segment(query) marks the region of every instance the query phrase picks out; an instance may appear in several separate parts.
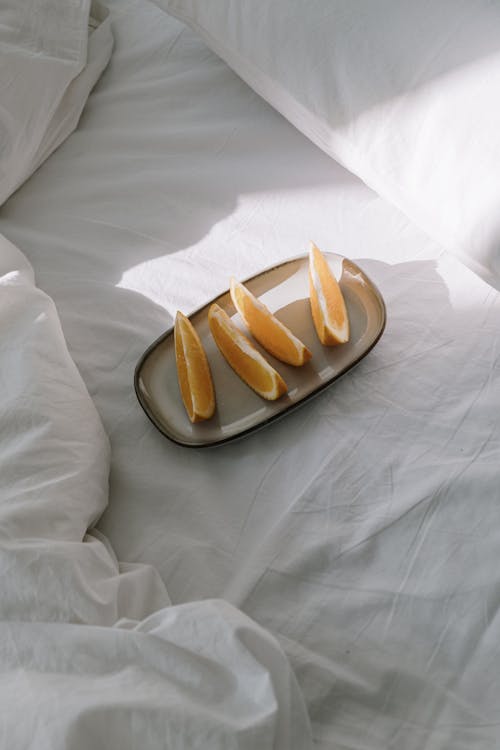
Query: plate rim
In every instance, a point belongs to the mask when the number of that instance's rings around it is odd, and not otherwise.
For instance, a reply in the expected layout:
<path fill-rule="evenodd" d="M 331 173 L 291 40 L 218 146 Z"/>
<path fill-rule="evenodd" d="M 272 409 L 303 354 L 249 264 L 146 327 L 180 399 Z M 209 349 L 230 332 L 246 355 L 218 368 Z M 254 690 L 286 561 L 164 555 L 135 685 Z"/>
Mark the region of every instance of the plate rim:
<path fill-rule="evenodd" d="M 141 370 L 150 354 L 167 338 L 173 334 L 175 322 L 149 345 L 137 361 L 134 371 L 134 389 L 139 404 L 150 421 L 162 435 L 175 444 L 184 447 L 197 449 L 214 448 L 241 439 L 250 434 L 285 416 L 314 398 L 361 362 L 376 345 L 384 333 L 387 321 L 387 310 L 384 298 L 377 286 L 361 267 L 354 261 L 346 256 L 330 251 L 323 251 L 324 255 L 336 257 L 353 265 L 369 282 L 371 288 L 381 307 L 382 319 L 380 328 L 374 340 L 366 350 L 350 364 L 327 381 L 321 384 L 313 391 L 296 402 L 289 405 L 283 410 L 264 419 L 256 424 L 246 428 L 235 434 L 213 441 L 208 441 L 198 443 L 184 442 L 172 436 L 158 422 L 151 413 L 144 400 L 139 384 Z M 290 263 L 308 258 L 308 253 L 302 253 L 290 257 L 279 263 L 275 263 L 242 280 L 243 284 Z M 229 288 L 218 294 L 212 299 L 193 310 L 186 316 L 190 319 L 201 311 L 231 292 Z"/>

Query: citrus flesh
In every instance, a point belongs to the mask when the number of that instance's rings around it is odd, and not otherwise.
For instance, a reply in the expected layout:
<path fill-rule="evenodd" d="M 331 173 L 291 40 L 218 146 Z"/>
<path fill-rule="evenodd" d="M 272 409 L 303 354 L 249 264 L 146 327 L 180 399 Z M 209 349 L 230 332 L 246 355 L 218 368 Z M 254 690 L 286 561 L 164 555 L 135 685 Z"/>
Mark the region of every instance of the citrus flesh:
<path fill-rule="evenodd" d="M 310 300 L 312 316 L 319 340 L 324 345 L 334 345 L 344 343 L 349 340 L 349 319 L 344 299 L 339 285 L 327 261 L 319 249 L 311 242 L 309 254 L 309 278 Z"/>
<path fill-rule="evenodd" d="M 300 366 L 306 363 L 312 356 L 310 351 L 284 324 L 275 317 L 263 303 L 259 300 L 242 284 L 232 276 L 230 286 L 231 297 L 236 309 L 253 336 L 268 352 L 281 361 L 294 366 Z"/>
<path fill-rule="evenodd" d="M 178 310 L 176 316 L 174 330 L 175 354 L 178 379 L 181 395 L 188 417 L 193 423 L 208 419 L 213 416 L 215 409 L 215 396 L 211 374 L 206 354 L 198 334 L 189 319 Z"/>
<path fill-rule="evenodd" d="M 216 302 L 209 307 L 208 317 L 210 329 L 214 339 L 221 353 L 228 363 L 236 373 L 245 383 L 262 397 L 268 400 L 275 400 L 287 392 L 287 385 L 281 376 L 260 353 L 249 340 L 238 328 L 227 314 Z"/>

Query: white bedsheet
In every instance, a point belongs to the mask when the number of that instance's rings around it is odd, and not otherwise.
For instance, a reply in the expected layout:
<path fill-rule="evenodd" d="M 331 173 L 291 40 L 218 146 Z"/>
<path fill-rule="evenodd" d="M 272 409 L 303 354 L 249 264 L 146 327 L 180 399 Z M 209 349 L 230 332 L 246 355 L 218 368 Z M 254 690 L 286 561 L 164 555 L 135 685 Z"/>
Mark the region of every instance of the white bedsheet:
<path fill-rule="evenodd" d="M 23 250 L 34 266 L 38 285 L 54 299 L 69 349 L 101 417 L 111 444 L 110 502 L 98 526 L 110 540 L 119 560 L 153 565 L 159 572 L 172 603 L 184 606 L 213 597 L 226 599 L 277 637 L 288 656 L 304 696 L 318 747 L 381 750 L 495 748 L 500 740 L 498 721 L 500 622 L 498 616 L 500 522 L 499 294 L 439 249 L 403 217 L 319 151 L 261 101 L 187 30 L 144 1 L 110 2 L 115 48 L 111 63 L 90 98 L 77 131 L 0 211 L 0 231 Z M 170 325 L 177 307 L 188 313 L 226 288 L 231 273 L 244 277 L 305 249 L 308 240 L 356 259 L 380 287 L 388 307 L 388 326 L 377 348 L 350 374 L 305 408 L 240 442 L 213 450 L 187 450 L 167 442 L 145 419 L 133 393 L 133 369 L 145 346 Z"/>
<path fill-rule="evenodd" d="M 25 256 L 0 234 L 0 381 L 3 387 L 0 408 L 0 674 L 0 734 L 2 746 L 43 750 L 85 750 L 89 748 L 186 747 L 301 748 L 310 747 L 310 730 L 304 702 L 287 659 L 274 638 L 227 602 L 212 600 L 173 607 L 157 571 L 149 565 L 119 562 L 105 537 L 93 527 L 108 503 L 109 443 L 93 403 L 68 351 L 52 299 L 35 286 L 33 271 Z M 0 126 L 0 201 L 24 180 L 75 124 L 99 67 L 91 57 L 76 70 L 59 56 L 59 41 L 70 46 L 73 21 L 77 39 L 86 41 L 88 16 L 83 5 L 52 2 L 42 5 L 40 18 L 25 4 L 0 10 L 1 32 L 19 46 L 0 40 L 0 87 L 9 95 L 1 101 Z M 102 41 L 94 51 L 101 62 L 111 36 L 105 37 L 102 23 L 90 39 Z M 48 44 L 38 55 L 29 48 L 32 41 Z"/>
<path fill-rule="evenodd" d="M 171 607 L 165 587 L 154 568 L 141 564 L 119 564 L 106 539 L 96 530 L 87 533 L 105 508 L 108 498 L 109 447 L 99 417 L 67 349 L 52 300 L 34 286 L 32 270 L 22 254 L 0 236 L 0 315 L 2 322 L 0 349 L 1 402 L 0 407 L 0 596 L 0 736 L 5 747 L 45 750 L 86 750 L 90 747 L 123 748 L 203 747 L 274 748 L 301 750 L 310 746 L 309 724 L 301 694 L 286 658 L 275 639 L 226 602 L 213 600 Z"/>

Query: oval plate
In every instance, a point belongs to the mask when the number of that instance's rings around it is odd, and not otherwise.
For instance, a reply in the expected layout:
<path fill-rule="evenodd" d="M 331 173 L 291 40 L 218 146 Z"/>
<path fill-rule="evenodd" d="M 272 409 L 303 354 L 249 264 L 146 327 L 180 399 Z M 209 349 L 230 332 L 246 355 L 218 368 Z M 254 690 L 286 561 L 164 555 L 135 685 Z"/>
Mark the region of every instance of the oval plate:
<path fill-rule="evenodd" d="M 384 301 L 379 291 L 362 270 L 352 261 L 339 255 L 325 252 L 325 256 L 341 286 L 350 319 L 350 341 L 335 347 L 323 347 L 317 337 L 312 320 L 309 301 L 308 256 L 303 255 L 266 270 L 244 282 L 248 289 L 264 303 L 311 351 L 314 357 L 305 365 L 298 368 L 281 363 L 254 342 L 256 346 L 285 379 L 289 389 L 287 394 L 273 402 L 266 401 L 253 392 L 233 371 L 219 352 L 209 330 L 207 315 L 211 302 L 217 302 L 244 332 L 249 335 L 234 307 L 228 290 L 189 316 L 201 339 L 209 360 L 216 393 L 217 406 L 214 416 L 205 422 L 190 424 L 182 403 L 177 379 L 173 327 L 161 336 L 147 349 L 136 366 L 134 382 L 137 397 L 146 414 L 163 435 L 180 445 L 197 448 L 219 445 L 243 436 L 274 421 L 301 405 L 333 383 L 363 359 L 379 340 L 385 327 L 386 313 Z"/>

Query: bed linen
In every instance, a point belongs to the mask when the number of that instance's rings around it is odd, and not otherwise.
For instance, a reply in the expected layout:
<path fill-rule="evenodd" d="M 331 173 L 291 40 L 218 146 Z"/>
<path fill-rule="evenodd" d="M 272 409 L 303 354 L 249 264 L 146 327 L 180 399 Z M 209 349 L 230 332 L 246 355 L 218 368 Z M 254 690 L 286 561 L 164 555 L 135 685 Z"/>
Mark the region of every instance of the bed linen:
<path fill-rule="evenodd" d="M 97 530 L 87 533 L 107 503 L 109 445 L 97 413 L 67 350 L 53 302 L 33 284 L 33 272 L 23 255 L 6 240 L 0 240 L 0 282 L 2 403 L 0 409 L 0 572 L 2 588 L 0 607 L 0 736 L 5 747 L 72 750 L 89 748 L 183 747 L 301 748 L 309 746 L 309 730 L 303 702 L 287 660 L 274 638 L 224 601 L 205 601 L 172 608 L 165 588 L 154 568 L 141 564 L 119 564 L 106 539 Z"/>
<path fill-rule="evenodd" d="M 0 414 L 0 572 L 2 591 L 0 606 L 0 736 L 5 747 L 80 750 L 88 748 L 184 747 L 301 748 L 310 746 L 309 723 L 302 696 L 285 654 L 272 636 L 226 602 L 214 600 L 173 607 L 157 571 L 147 564 L 119 563 L 107 539 L 93 527 L 108 502 L 109 443 L 96 409 L 68 352 L 53 300 L 35 286 L 33 270 L 25 256 L 0 234 L 0 379 L 3 387 Z M 2 148 L 0 153 L 2 197 L 29 177 L 32 170 L 73 130 L 95 79 L 110 54 L 110 31 L 106 13 L 87 3 L 69 5 L 52 0 L 43 6 L 39 17 L 25 4 L 1 9 L 2 28 L 0 86 L 6 93 L 0 113 Z M 85 46 L 88 35 L 94 49 L 76 70 L 58 52 Z"/>
<path fill-rule="evenodd" d="M 31 175 L 34 170 L 62 143 L 75 128 L 90 92 L 109 61 L 113 44 L 108 11 L 102 4 L 88 0 L 42 0 L 35 4 L 25 0 L 6 0 L 0 9 L 0 204 Z"/>
<path fill-rule="evenodd" d="M 309 0 L 306 10 L 302 0 L 276 0 L 264 7 L 250 0 L 155 0 L 158 5 L 193 27 L 234 70 L 318 146 L 357 175 L 495 287 L 500 289 L 499 184 L 491 164 L 500 162 L 500 115 L 491 94 L 500 87 L 498 40 L 500 29 L 500 6 L 489 0 L 380 0 L 376 4 L 369 0 Z"/>
<path fill-rule="evenodd" d="M 0 231 L 29 257 L 39 287 L 54 300 L 68 348 L 101 419 L 112 449 L 108 505 L 98 524 L 97 539 L 108 538 L 117 560 L 157 570 L 172 607 L 161 610 L 167 624 L 189 610 L 192 623 L 213 598 L 227 601 L 235 618 L 248 616 L 262 638 L 277 639 L 295 675 L 309 715 L 317 748 L 493 748 L 498 745 L 499 657 L 498 572 L 495 563 L 500 545 L 498 464 L 500 441 L 499 418 L 499 294 L 413 226 L 406 218 L 306 140 L 242 82 L 191 31 L 142 0 L 109 3 L 115 46 L 111 62 L 89 99 L 77 130 L 0 210 Z M 381 341 L 365 361 L 333 388 L 286 419 L 238 443 L 211 450 L 188 450 L 169 443 L 145 420 L 133 392 L 133 369 L 146 346 L 171 324 L 177 307 L 188 313 L 227 287 L 232 272 L 243 278 L 306 249 L 307 241 L 354 258 L 380 287 L 388 307 L 388 326 Z M 283 662 L 278 671 L 289 680 L 277 716 L 297 715 L 300 705 Z M 199 649 L 212 641 L 204 619 L 197 632 Z M 140 620 L 159 606 L 154 598 L 130 619 Z M 109 691 L 122 682 L 118 669 L 111 665 Z M 100 628 L 103 647 L 112 633 L 122 628 Z M 70 631 L 76 640 L 86 638 L 84 629 Z M 83 723 L 80 737 L 88 737 L 92 727 Z"/>

